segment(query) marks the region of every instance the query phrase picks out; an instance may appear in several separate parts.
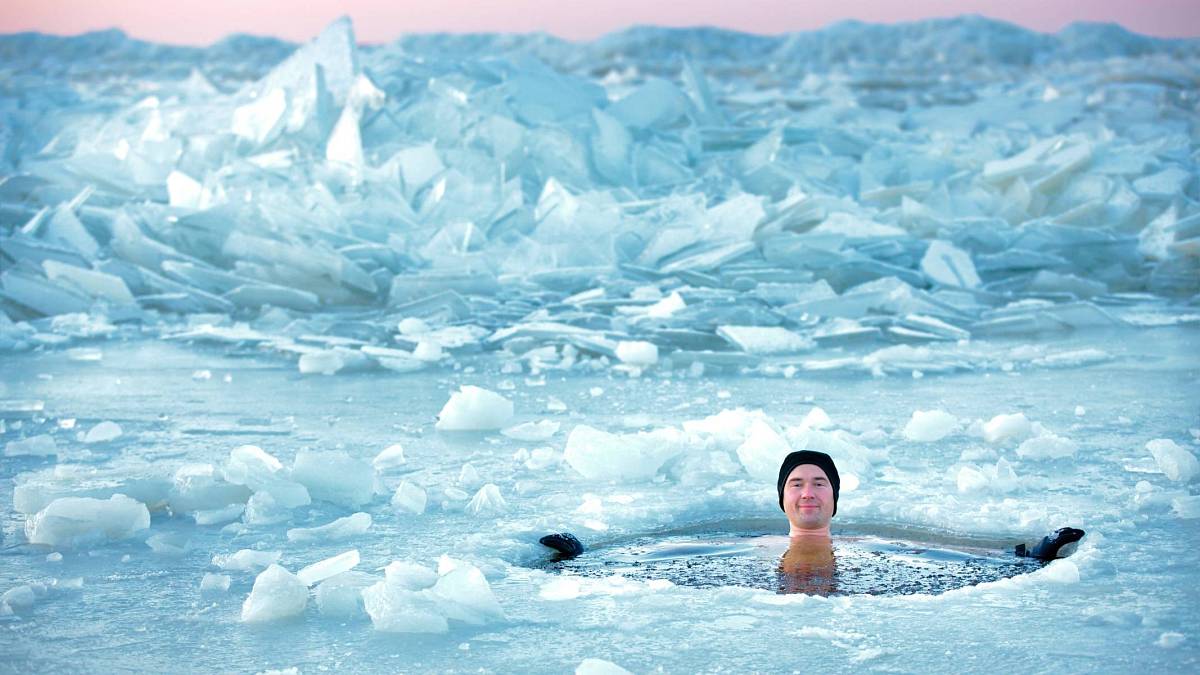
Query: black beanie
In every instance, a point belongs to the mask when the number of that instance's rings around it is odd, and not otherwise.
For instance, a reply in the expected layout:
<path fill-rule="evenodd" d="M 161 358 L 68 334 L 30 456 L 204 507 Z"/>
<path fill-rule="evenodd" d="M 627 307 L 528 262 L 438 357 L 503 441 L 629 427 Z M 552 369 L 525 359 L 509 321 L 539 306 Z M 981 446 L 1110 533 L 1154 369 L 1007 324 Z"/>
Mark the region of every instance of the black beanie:
<path fill-rule="evenodd" d="M 783 497 L 786 480 L 792 471 L 799 465 L 808 464 L 817 466 L 824 471 L 830 482 L 833 491 L 834 503 L 833 515 L 836 515 L 840 486 L 840 476 L 832 458 L 826 453 L 808 450 L 790 452 L 784 459 L 780 467 L 777 484 L 780 509 L 785 510 L 783 506 Z"/>

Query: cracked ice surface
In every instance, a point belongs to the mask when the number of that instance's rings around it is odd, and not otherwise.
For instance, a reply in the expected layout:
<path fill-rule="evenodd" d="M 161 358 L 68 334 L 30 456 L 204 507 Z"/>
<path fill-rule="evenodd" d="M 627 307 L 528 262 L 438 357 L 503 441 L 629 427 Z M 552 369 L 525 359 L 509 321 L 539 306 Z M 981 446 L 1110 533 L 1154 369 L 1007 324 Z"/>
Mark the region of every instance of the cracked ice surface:
<path fill-rule="evenodd" d="M 202 50 L 143 44 L 119 34 L 0 36 L 0 441 L 5 565 L 0 567 L 0 650 L 23 670 L 178 670 L 181 652 L 200 670 L 511 671 L 781 670 L 777 636 L 795 637 L 819 668 L 959 669 L 972 658 L 1034 667 L 1194 670 L 1197 662 L 1195 542 L 1200 256 L 1196 41 L 1158 41 L 1091 24 L 1044 36 L 978 18 L 885 27 L 851 24 L 777 38 L 638 28 L 578 46 L 543 36 L 409 36 L 387 46 L 357 47 L 349 21 L 337 21 L 306 46 L 238 36 Z M 1006 543 L 1070 524 L 1090 531 L 1078 555 L 1030 575 L 935 597 L 788 598 L 740 588 L 693 589 L 614 578 L 580 584 L 527 567 L 545 555 L 537 536 L 570 529 L 589 545 L 715 521 L 778 524 L 772 470 L 783 452 L 804 447 L 829 451 L 843 468 L 842 523 Z"/>

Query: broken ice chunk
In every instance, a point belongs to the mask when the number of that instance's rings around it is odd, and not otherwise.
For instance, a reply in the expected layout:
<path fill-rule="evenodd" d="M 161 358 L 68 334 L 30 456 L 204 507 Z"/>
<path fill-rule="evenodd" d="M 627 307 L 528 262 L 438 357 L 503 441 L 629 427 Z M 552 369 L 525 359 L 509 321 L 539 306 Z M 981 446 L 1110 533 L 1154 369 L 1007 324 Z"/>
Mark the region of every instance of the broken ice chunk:
<path fill-rule="evenodd" d="M 321 614 L 325 616 L 347 618 L 363 615 L 362 591 L 377 581 L 377 577 L 364 573 L 351 571 L 338 574 L 325 580 L 318 585 L 315 594 L 316 603 Z"/>
<path fill-rule="evenodd" d="M 84 497 L 65 497 L 54 500 L 25 523 L 25 532 L 30 543 L 50 545 L 59 548 L 81 546 L 93 543 L 130 538 L 150 525 L 149 511 L 143 503 L 117 493 L 106 500 Z"/>
<path fill-rule="evenodd" d="M 719 326 L 716 333 L 747 353 L 756 354 L 782 354 L 795 353 L 812 349 L 815 344 L 812 340 L 782 327 L 770 326 Z"/>
<path fill-rule="evenodd" d="M 389 446 L 379 453 L 372 461 L 372 465 L 376 472 L 386 472 L 404 465 L 406 460 L 402 444 L 396 443 Z"/>
<path fill-rule="evenodd" d="M 625 126 L 610 114 L 597 109 L 592 109 L 593 131 L 591 138 L 592 160 L 596 170 L 602 178 L 611 183 L 619 185 L 628 183 L 630 179 L 630 150 L 633 140 Z"/>
<path fill-rule="evenodd" d="M 206 510 L 198 510 L 191 514 L 197 525 L 212 525 L 226 523 L 233 521 L 242 516 L 246 508 L 246 504 L 230 504 L 224 507 Z"/>
<path fill-rule="evenodd" d="M 105 300 L 117 306 L 135 305 L 135 300 L 127 285 L 121 277 L 90 269 L 85 269 L 53 260 L 46 260 L 41 264 L 49 280 L 69 283 L 71 287 L 94 298 Z"/>
<path fill-rule="evenodd" d="M 584 658 L 575 669 L 574 675 L 633 675 L 630 671 L 608 660 L 597 658 Z"/>
<path fill-rule="evenodd" d="M 915 410 L 903 430 L 904 437 L 909 440 L 923 442 L 934 442 L 940 440 L 958 428 L 959 422 L 956 417 L 942 410 L 933 410 L 929 411 Z"/>
<path fill-rule="evenodd" d="M 586 478 L 610 480 L 642 480 L 652 478 L 665 463 L 683 450 L 683 436 L 669 429 L 633 434 L 612 434 L 581 424 L 575 427 L 567 438 L 563 460 Z"/>
<path fill-rule="evenodd" d="M 1159 172 L 1139 178 L 1133 181 L 1133 187 L 1142 197 L 1160 199 L 1172 199 L 1181 194 L 1194 176 L 1194 173 L 1178 166 L 1172 165 Z"/>
<path fill-rule="evenodd" d="M 396 489 L 391 499 L 391 505 L 395 511 L 419 515 L 425 512 L 427 497 L 425 490 L 404 480 Z"/>
<path fill-rule="evenodd" d="M 336 520 L 325 525 L 312 528 L 295 528 L 287 530 L 286 536 L 289 541 L 300 543 L 334 541 L 355 537 L 364 533 L 372 526 L 372 517 L 366 513 L 360 512 Z"/>
<path fill-rule="evenodd" d="M 309 594 L 308 585 L 279 565 L 273 564 L 256 578 L 251 592 L 243 604 L 240 618 L 244 622 L 265 622 L 277 620 L 300 614 L 306 607 Z"/>
<path fill-rule="evenodd" d="M 212 564 L 225 571 L 252 571 L 265 568 L 277 562 L 283 554 L 278 551 L 260 551 L 249 549 L 242 549 L 232 554 L 217 554 L 211 559 Z"/>
<path fill-rule="evenodd" d="M 5 456 L 45 456 L 57 454 L 58 450 L 54 438 L 46 433 L 28 438 L 10 441 L 5 446 Z"/>
<path fill-rule="evenodd" d="M 41 277 L 19 271 L 15 269 L 9 269 L 0 274 L 0 283 L 6 296 L 12 300 L 41 314 L 48 316 L 87 312 L 94 301 L 75 287 L 67 288 L 53 283 Z"/>
<path fill-rule="evenodd" d="M 352 172 L 356 177 L 365 165 L 364 153 L 359 126 L 359 112 L 352 103 L 347 103 L 342 112 L 327 141 L 325 154 L 327 161 Z"/>
<path fill-rule="evenodd" d="M 499 514 L 505 512 L 508 507 L 499 490 L 495 484 L 489 483 L 482 486 L 467 505 L 467 512 L 474 515 L 493 514 Z"/>
<path fill-rule="evenodd" d="M 990 443 L 997 443 L 1011 439 L 1022 440 L 1033 434 L 1033 426 L 1023 413 L 997 415 L 983 425 L 983 432 L 985 440 Z"/>
<path fill-rule="evenodd" d="M 643 341 L 619 341 L 616 347 L 615 354 L 622 362 L 637 366 L 652 366 L 658 361 L 658 347 L 652 343 Z"/>
<path fill-rule="evenodd" d="M 242 516 L 244 522 L 248 525 L 269 525 L 287 521 L 291 516 L 291 510 L 278 504 L 270 492 L 256 492 L 247 501 Z"/>
<path fill-rule="evenodd" d="M 229 483 L 245 486 L 255 492 L 263 491 L 270 492 L 277 503 L 286 508 L 294 508 L 311 504 L 311 498 L 307 489 L 304 485 L 290 479 L 289 473 L 277 459 L 256 446 L 246 445 L 233 449 L 222 473 Z"/>
<path fill-rule="evenodd" d="M 788 442 L 769 424 L 762 419 L 757 418 L 752 420 L 742 443 L 737 447 L 736 452 L 739 460 L 750 476 L 759 481 L 772 482 L 778 477 L 779 467 L 783 459 L 791 450 Z"/>
<path fill-rule="evenodd" d="M 358 565 L 360 558 L 358 550 L 351 550 L 307 566 L 297 572 L 296 576 L 301 582 L 310 587 L 317 583 L 341 573 L 351 570 Z"/>
<path fill-rule="evenodd" d="M 211 573 L 205 573 L 200 584 L 200 591 L 204 594 L 214 594 L 228 592 L 231 581 L 231 577 L 227 575 Z"/>
<path fill-rule="evenodd" d="M 272 140 L 283 128 L 284 114 L 287 108 L 286 95 L 282 89 L 273 88 L 250 103 L 234 108 L 231 126 L 231 130 L 236 136 L 247 139 L 256 147 L 261 146 Z"/>
<path fill-rule="evenodd" d="M 981 282 L 969 255 L 949 242 L 934 239 L 930 244 L 921 260 L 920 269 L 930 281 L 940 285 L 967 288 L 978 288 Z"/>
<path fill-rule="evenodd" d="M 313 499 L 323 500 L 355 509 L 369 502 L 373 496 L 374 472 L 372 466 L 341 451 L 325 451 L 301 450 L 297 455 L 291 473 L 293 480 L 305 486 Z"/>
<path fill-rule="evenodd" d="M 1077 445 L 1069 439 L 1048 432 L 1036 437 L 1025 440 L 1017 447 L 1016 454 L 1023 459 L 1053 459 L 1069 457 L 1073 457 L 1077 451 Z"/>
<path fill-rule="evenodd" d="M 437 601 L 420 592 L 408 589 L 392 581 L 389 576 L 388 580 L 380 581 L 361 591 L 365 610 L 370 617 L 375 630 L 402 633 L 446 633 L 449 629 L 447 618 L 440 612 Z"/>
<path fill-rule="evenodd" d="M 1147 442 L 1145 447 L 1153 456 L 1159 468 L 1169 480 L 1184 483 L 1189 483 L 1200 474 L 1200 461 L 1190 452 L 1169 439 L 1156 439 Z"/>
<path fill-rule="evenodd" d="M 168 504 L 174 513 L 185 513 L 222 508 L 230 504 L 243 503 L 251 496 L 251 491 L 243 485 L 225 482 L 212 464 L 189 464 L 178 468 L 173 477 L 173 484 L 167 498 Z"/>
<path fill-rule="evenodd" d="M 89 444 L 96 444 L 109 442 L 118 438 L 122 435 L 122 430 L 120 426 L 113 422 L 109 421 L 104 421 L 99 423 L 87 432 L 83 438 L 83 442 Z"/>
<path fill-rule="evenodd" d="M 156 554 L 170 556 L 181 556 L 187 552 L 189 541 L 187 537 L 178 533 L 163 533 L 159 532 L 152 535 L 146 539 L 146 543 Z"/>
<path fill-rule="evenodd" d="M 494 392 L 471 385 L 463 385 L 458 392 L 454 392 L 440 412 L 435 427 L 440 430 L 450 431 L 469 430 L 493 430 L 502 428 L 513 416 L 513 403 Z"/>
<path fill-rule="evenodd" d="M 503 429 L 500 433 L 507 437 L 524 441 L 542 441 L 548 439 L 559 431 L 560 423 L 549 420 L 542 420 L 535 422 L 528 422 Z"/>

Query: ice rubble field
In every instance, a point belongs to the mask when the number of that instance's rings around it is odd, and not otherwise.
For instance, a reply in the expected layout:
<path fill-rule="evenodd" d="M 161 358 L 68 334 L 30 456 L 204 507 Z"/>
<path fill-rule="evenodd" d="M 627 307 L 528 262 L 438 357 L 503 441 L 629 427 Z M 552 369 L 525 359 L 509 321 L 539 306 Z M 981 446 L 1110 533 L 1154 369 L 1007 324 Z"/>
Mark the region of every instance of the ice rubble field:
<path fill-rule="evenodd" d="M 116 34 L 0 37 L 0 500 L 4 505 L 0 605 L 0 670 L 17 672 L 347 670 L 371 672 L 473 670 L 553 672 L 999 669 L 1192 672 L 1197 664 L 1198 374 L 1200 370 L 1200 187 L 1196 178 L 1200 44 L 1143 38 L 1110 26 L 1076 25 L 1050 36 L 971 18 L 887 27 L 847 24 L 777 39 L 701 30 L 634 29 L 582 45 L 540 36 L 411 36 L 386 46 L 356 47 L 349 22 L 337 21 L 304 47 L 239 36 L 202 50 L 143 44 Z M 544 573 L 538 535 L 570 529 L 590 544 L 739 519 L 780 518 L 772 481 L 782 454 L 804 447 L 829 451 L 844 469 L 840 523 L 1017 542 L 1068 524 L 1089 530 L 1079 553 L 1027 575 L 935 596 L 825 598 Z"/>

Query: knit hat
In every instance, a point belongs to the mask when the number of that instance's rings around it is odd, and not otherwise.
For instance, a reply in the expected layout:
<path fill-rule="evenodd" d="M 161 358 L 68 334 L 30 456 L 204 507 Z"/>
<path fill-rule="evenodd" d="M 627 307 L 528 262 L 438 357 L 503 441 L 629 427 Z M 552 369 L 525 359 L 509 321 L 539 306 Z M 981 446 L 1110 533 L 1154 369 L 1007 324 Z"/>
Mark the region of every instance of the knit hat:
<path fill-rule="evenodd" d="M 798 466 L 805 464 L 815 465 L 824 471 L 830 482 L 833 491 L 834 503 L 833 515 L 836 515 L 840 486 L 840 477 L 837 469 L 831 457 L 826 453 L 808 450 L 793 451 L 785 457 L 780 467 L 777 484 L 780 508 L 784 511 L 783 498 L 785 484 L 790 473 Z"/>

